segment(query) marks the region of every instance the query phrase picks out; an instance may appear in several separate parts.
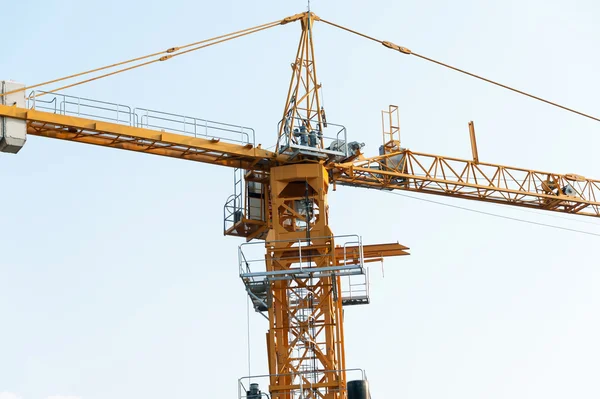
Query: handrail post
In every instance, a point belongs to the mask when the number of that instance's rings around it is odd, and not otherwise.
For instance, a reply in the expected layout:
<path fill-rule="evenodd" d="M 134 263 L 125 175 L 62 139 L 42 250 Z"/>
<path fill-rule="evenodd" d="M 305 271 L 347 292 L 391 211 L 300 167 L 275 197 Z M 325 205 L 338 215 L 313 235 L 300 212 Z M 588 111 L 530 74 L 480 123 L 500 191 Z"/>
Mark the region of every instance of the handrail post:
<path fill-rule="evenodd" d="M 301 271 L 303 267 L 302 256 L 302 248 L 301 241 L 300 239 L 298 240 L 299 246 L 299 253 L 300 265 L 300 269 Z"/>

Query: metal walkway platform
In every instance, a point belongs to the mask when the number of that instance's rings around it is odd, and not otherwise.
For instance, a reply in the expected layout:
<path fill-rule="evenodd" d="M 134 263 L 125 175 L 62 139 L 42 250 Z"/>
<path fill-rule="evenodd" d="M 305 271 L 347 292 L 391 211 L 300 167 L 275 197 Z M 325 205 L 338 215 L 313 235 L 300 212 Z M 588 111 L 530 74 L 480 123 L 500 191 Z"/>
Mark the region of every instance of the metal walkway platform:
<path fill-rule="evenodd" d="M 43 91 L 31 91 L 28 97 L 27 108 L 62 115 L 82 117 L 130 126 L 182 134 L 192 137 L 209 139 L 244 145 L 255 145 L 255 133 L 253 129 L 248 127 L 223 123 L 195 117 L 158 111 L 145 108 L 136 108 L 126 105 Z"/>
<path fill-rule="evenodd" d="M 311 241 L 307 239 L 286 243 L 293 245 L 274 252 L 274 259 L 288 260 L 292 257 L 298 260 L 293 268 L 282 270 L 265 270 L 265 242 L 250 242 L 240 245 L 238 253 L 239 261 L 239 275 L 243 282 L 257 312 L 266 312 L 270 306 L 270 289 L 272 282 L 280 280 L 291 280 L 337 276 L 341 278 L 341 288 L 342 304 L 347 305 L 368 304 L 369 300 L 368 273 L 364 266 L 365 262 L 361 238 L 356 235 L 344 235 L 346 236 L 322 237 L 333 239 L 337 244 L 335 250 L 337 263 L 326 267 L 317 267 L 319 255 Z M 303 301 L 302 293 L 297 290 L 296 294 L 301 296 L 289 298 L 290 304 Z"/>

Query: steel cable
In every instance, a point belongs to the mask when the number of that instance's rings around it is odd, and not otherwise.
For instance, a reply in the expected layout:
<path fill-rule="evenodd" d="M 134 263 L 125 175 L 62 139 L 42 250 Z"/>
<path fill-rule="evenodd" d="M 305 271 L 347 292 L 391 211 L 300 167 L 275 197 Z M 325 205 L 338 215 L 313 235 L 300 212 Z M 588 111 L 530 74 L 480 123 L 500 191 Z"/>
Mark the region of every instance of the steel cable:
<path fill-rule="evenodd" d="M 279 25 L 279 21 L 261 27 L 241 33 L 234 36 L 230 36 L 220 40 L 209 43 L 180 52 L 171 54 L 140 64 L 118 70 L 81 81 L 50 90 L 51 93 L 53 93 L 69 88 L 110 76 L 123 72 L 158 62 L 165 61 L 172 58 L 221 43 L 270 28 Z M 41 93 L 34 97 L 41 97 L 47 93 Z"/>
<path fill-rule="evenodd" d="M 387 47 L 408 55 L 413 55 L 419 58 L 453 70 L 509 90 L 545 103 L 587 118 L 600 122 L 600 118 L 587 114 L 548 100 L 498 82 L 459 68 L 428 57 L 414 52 L 407 48 L 396 45 L 390 42 L 380 40 L 373 37 L 331 22 L 320 18 L 320 21 L 340 29 L 379 43 Z"/>
<path fill-rule="evenodd" d="M 500 218 L 544 227 L 556 229 L 588 235 L 600 237 L 600 233 L 593 232 L 577 229 L 560 226 L 546 223 L 533 221 L 525 219 L 498 214 L 461 206 L 451 204 L 424 198 L 417 197 L 403 193 L 393 192 L 387 192 L 387 193 L 412 199 L 435 204 L 476 213 Z"/>
<path fill-rule="evenodd" d="M 163 55 L 163 57 L 117 71 L 109 73 L 90 79 L 85 80 L 79 83 L 65 86 L 55 90 L 55 91 L 64 89 L 112 75 L 171 58 L 174 56 L 182 54 L 239 37 L 275 26 L 281 24 L 283 20 L 279 20 L 264 24 L 226 34 L 179 46 L 174 47 L 161 51 L 123 61 L 78 73 L 55 79 L 3 93 L 0 93 L 0 97 L 28 90 L 58 82 L 109 69 L 154 57 L 156 56 Z M 215 42 L 189 50 L 178 53 L 180 50 L 210 42 Z M 227 39 L 217 41 L 217 40 L 225 38 Z"/>

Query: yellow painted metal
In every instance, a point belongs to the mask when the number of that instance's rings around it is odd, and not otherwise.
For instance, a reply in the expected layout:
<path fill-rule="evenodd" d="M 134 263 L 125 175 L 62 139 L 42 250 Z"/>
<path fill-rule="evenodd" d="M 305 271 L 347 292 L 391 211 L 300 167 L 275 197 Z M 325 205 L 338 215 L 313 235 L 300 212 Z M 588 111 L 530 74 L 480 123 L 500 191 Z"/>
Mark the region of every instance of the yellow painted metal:
<path fill-rule="evenodd" d="M 264 183 L 263 205 L 264 220 L 243 218 L 225 233 L 253 239 L 265 239 L 266 272 L 288 272 L 287 278 L 269 280 L 269 330 L 266 335 L 272 399 L 316 398 L 343 399 L 347 397 L 346 386 L 344 336 L 340 277 L 334 273 L 317 277 L 293 272 L 301 267 L 327 267 L 358 264 L 364 262 L 381 261 L 384 257 L 408 255 L 408 248 L 397 243 L 337 248 L 328 221 L 328 194 L 330 183 L 391 190 L 403 190 L 590 216 L 600 217 L 600 181 L 573 174 L 557 174 L 479 162 L 473 123 L 469 124 L 473 161 L 415 152 L 401 148 L 398 108 L 393 105 L 381 115 L 384 126 L 383 155 L 366 159 L 362 157 L 347 163 L 325 165 L 312 160 L 269 151 L 250 145 L 241 145 L 130 126 L 0 105 L 0 116 L 25 120 L 28 126 L 28 134 L 153 154 L 248 170 L 247 175 Z M 302 28 L 277 143 L 295 142 L 294 128 L 302 128 L 323 132 L 326 122 L 319 95 L 320 84 L 316 76 L 312 23 L 320 18 L 311 13 L 303 13 L 281 20 L 281 25 L 300 20 Z M 409 50 L 389 42 L 380 42 L 385 46 L 409 54 Z"/>
<path fill-rule="evenodd" d="M 341 289 L 340 276 L 332 273 L 317 278 L 304 275 L 270 282 L 271 305 L 269 309 L 270 328 L 267 337 L 270 378 L 270 389 L 272 399 L 311 398 L 335 399 L 347 397 Z M 359 264 L 362 250 L 358 247 L 336 247 L 328 221 L 328 210 L 329 172 L 323 165 L 314 162 L 273 167 L 270 174 L 271 208 L 271 228 L 265 242 L 267 271 L 292 271 L 310 267 L 327 267 L 343 265 Z M 408 248 L 398 243 L 363 246 L 364 262 L 380 261 L 387 256 L 408 255 Z"/>
<path fill-rule="evenodd" d="M 0 105 L 0 116 L 26 120 L 28 126 L 27 133 L 33 135 L 66 140 L 164 156 L 232 167 L 256 170 L 268 170 L 272 164 L 279 162 L 285 162 L 286 157 L 251 145 L 243 145 L 221 142 L 213 140 L 112 123 L 50 113 L 9 106 Z"/>
<path fill-rule="evenodd" d="M 244 174 L 245 190 L 245 208 L 241 210 L 242 214 L 241 218 L 230 227 L 224 231 L 225 235 L 244 237 L 248 241 L 255 239 L 265 239 L 270 227 L 270 211 L 269 172 L 265 171 L 252 170 Z M 258 197 L 252 195 L 249 188 L 253 184 L 258 184 L 261 188 Z M 261 209 L 256 209 L 250 201 L 258 199 Z M 251 209 L 255 212 L 261 212 L 257 215 L 249 214 Z"/>
<path fill-rule="evenodd" d="M 301 21 L 302 30 L 295 61 L 292 65 L 292 74 L 278 135 L 277 146 L 290 142 L 297 143 L 298 139 L 293 133 L 295 128 L 311 131 L 318 131 L 322 133 L 326 125 L 325 114 L 320 98 L 319 90 L 321 86 L 317 79 L 313 38 L 313 22 L 320 19 L 314 13 L 308 12 L 295 17 Z M 323 148 L 323 141 L 320 137 L 317 147 Z"/>
<path fill-rule="evenodd" d="M 510 167 L 455 158 L 413 152 L 408 149 L 399 152 L 362 160 L 354 163 L 333 165 L 333 178 L 337 183 L 346 185 L 371 188 L 404 190 L 531 208 L 596 217 L 600 217 L 600 180 L 587 179 L 573 180 L 567 175 Z M 390 167 L 389 159 L 399 156 L 404 157 L 397 167 Z"/>
<path fill-rule="evenodd" d="M 468 125 L 469 127 L 470 139 L 472 152 L 473 160 L 475 163 L 479 163 L 478 149 L 477 147 L 475 131 L 474 122 L 470 121 Z"/>
<path fill-rule="evenodd" d="M 394 105 L 390 105 L 387 111 L 382 110 L 382 120 L 383 142 L 383 153 L 386 154 L 396 152 L 400 150 L 401 141 L 400 140 L 400 123 L 398 107 Z"/>
<path fill-rule="evenodd" d="M 132 70 L 158 62 L 166 61 L 172 58 L 208 47 L 270 28 L 279 25 L 283 25 L 298 19 L 299 14 L 279 20 L 267 23 L 207 39 L 173 47 L 157 52 L 111 64 L 89 70 L 39 83 L 4 93 L 0 93 L 0 97 L 12 94 L 21 91 L 29 91 L 36 88 L 90 74 L 110 69 L 155 57 L 153 60 L 148 61 L 124 68 L 60 87 L 51 90 L 52 93 L 100 79 L 120 73 Z M 37 93 L 35 97 L 42 97 L 50 92 L 45 92 Z"/>
<path fill-rule="evenodd" d="M 268 335 L 269 361 L 271 378 L 269 390 L 273 399 L 287 399 L 299 397 L 332 399 L 345 397 L 345 367 L 341 296 L 336 294 L 336 287 L 340 287 L 340 278 L 333 275 L 318 278 L 301 277 L 271 282 L 272 305 L 269 310 L 270 329 Z M 314 267 L 324 267 L 336 264 L 336 251 L 328 221 L 327 197 L 329 182 L 327 170 L 321 165 L 313 163 L 275 167 L 271 169 L 271 185 L 272 226 L 266 241 L 266 271 L 289 270 L 310 264 Z M 300 248 L 296 243 L 302 241 L 309 245 Z M 304 212 L 298 208 L 304 204 Z"/>
<path fill-rule="evenodd" d="M 600 180 L 589 179 L 573 174 L 561 174 L 480 162 L 478 157 L 473 122 L 469 126 L 473 156 L 474 160 L 468 160 L 444 156 L 419 153 L 397 147 L 396 151 L 370 158 L 363 158 L 359 160 L 342 164 L 330 165 L 332 180 L 338 183 L 352 186 L 393 190 L 403 190 L 518 206 L 587 216 L 600 217 Z M 384 124 L 384 141 L 388 139 Z M 389 114 L 396 110 L 390 106 Z"/>
<path fill-rule="evenodd" d="M 362 245 L 362 254 L 364 264 L 365 263 L 378 262 L 383 261 L 385 257 L 394 256 L 402 256 L 409 255 L 409 248 L 398 243 L 391 243 L 387 244 L 382 244 Z M 339 247 L 335 247 L 337 264 L 341 265 L 342 263 L 346 265 L 351 264 L 358 264 L 361 256 L 361 249 L 357 246 L 346 246 L 345 248 Z M 341 262 L 345 259 L 345 263 Z"/>

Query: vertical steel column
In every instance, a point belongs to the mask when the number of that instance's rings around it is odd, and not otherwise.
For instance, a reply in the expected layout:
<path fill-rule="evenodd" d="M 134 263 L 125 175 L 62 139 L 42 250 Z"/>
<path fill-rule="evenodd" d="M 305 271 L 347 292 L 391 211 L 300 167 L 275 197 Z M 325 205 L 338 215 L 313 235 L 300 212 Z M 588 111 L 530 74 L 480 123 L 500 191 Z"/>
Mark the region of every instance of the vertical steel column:
<path fill-rule="evenodd" d="M 266 242 L 266 271 L 289 270 L 288 279 L 272 281 L 270 285 L 271 303 L 269 314 L 270 327 L 267 337 L 270 374 L 270 390 L 273 399 L 319 398 L 333 399 L 346 398 L 345 384 L 344 343 L 342 323 L 342 305 L 339 276 L 327 275 L 318 278 L 309 275 L 295 274 L 302 267 L 325 267 L 335 265 L 335 245 L 328 223 L 327 206 L 327 196 L 329 181 L 327 172 L 322 165 L 313 163 L 281 166 L 271 169 L 272 228 L 269 232 Z M 302 251 L 302 264 L 299 258 Z"/>

